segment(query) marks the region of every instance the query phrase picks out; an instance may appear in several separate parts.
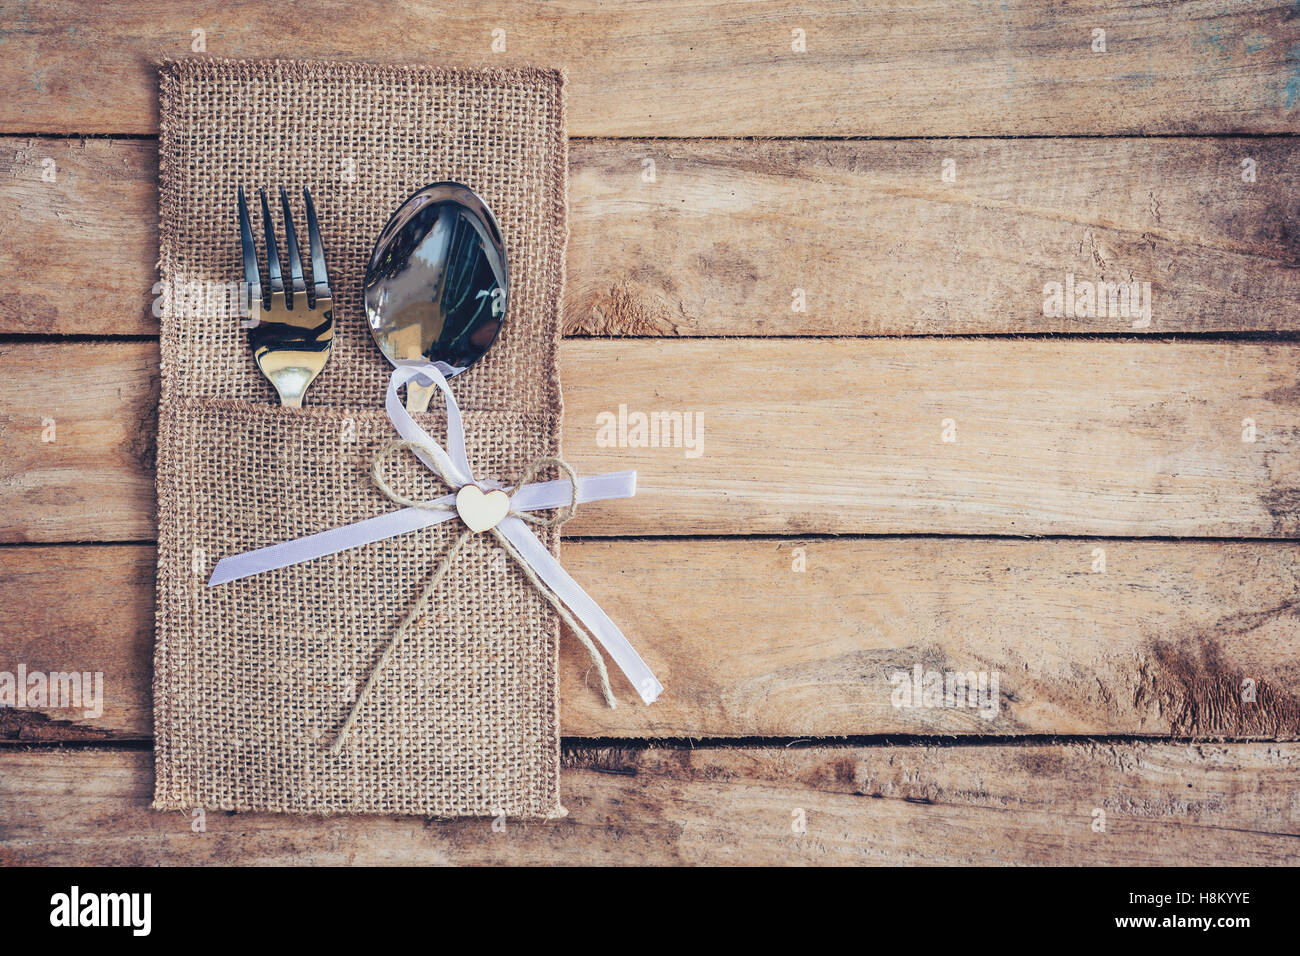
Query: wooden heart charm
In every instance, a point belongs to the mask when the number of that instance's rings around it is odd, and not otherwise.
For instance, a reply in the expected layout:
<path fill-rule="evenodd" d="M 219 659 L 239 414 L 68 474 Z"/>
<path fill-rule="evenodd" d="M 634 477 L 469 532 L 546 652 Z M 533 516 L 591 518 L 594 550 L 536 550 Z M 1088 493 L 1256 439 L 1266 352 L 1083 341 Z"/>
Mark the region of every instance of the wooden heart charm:
<path fill-rule="evenodd" d="M 476 485 L 468 484 L 459 489 L 456 496 L 456 507 L 461 518 L 471 531 L 478 533 L 489 530 L 497 525 L 507 516 L 510 506 L 509 496 L 504 491 L 497 489 L 486 492 Z"/>

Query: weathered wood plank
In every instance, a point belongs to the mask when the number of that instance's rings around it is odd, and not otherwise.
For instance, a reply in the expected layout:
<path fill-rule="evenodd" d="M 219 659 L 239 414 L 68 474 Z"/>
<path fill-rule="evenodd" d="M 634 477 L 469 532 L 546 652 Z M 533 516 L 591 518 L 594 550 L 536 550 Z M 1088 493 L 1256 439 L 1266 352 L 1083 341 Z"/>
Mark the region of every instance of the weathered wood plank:
<path fill-rule="evenodd" d="M 570 816 L 548 824 L 508 821 L 504 832 L 493 832 L 490 819 L 432 822 L 416 818 L 311 818 L 303 816 L 207 813 L 197 834 L 193 814 L 152 812 L 152 754 L 134 752 L 0 752 L 0 864 L 471 864 L 889 864 L 1294 865 L 1300 852 L 1300 747 L 1293 745 L 1084 744 L 957 747 L 926 746 L 635 750 L 577 750 L 566 755 L 561 791 Z"/>
<path fill-rule="evenodd" d="M 1292 537 L 1300 533 L 1300 466 L 1293 449 L 1300 440 L 1300 391 L 1294 383 L 1300 345 L 1267 343 L 948 340 L 699 340 L 567 341 L 562 351 L 566 401 L 565 454 L 582 474 L 636 467 L 641 478 L 636 499 L 587 505 L 567 529 L 574 535 L 897 533 L 1134 536 Z M 0 541 L 143 541 L 153 537 L 152 421 L 156 408 L 156 345 L 152 342 L 13 344 L 0 347 L 0 377 L 13 397 L 0 414 Z M 677 447 L 622 447 L 638 437 L 633 413 L 682 414 L 686 428 L 666 435 Z M 1257 440 L 1242 441 L 1250 419 Z M 56 441 L 41 441 L 53 421 Z M 630 430 L 617 428 L 621 408 Z"/>
<path fill-rule="evenodd" d="M 571 220 L 564 320 L 570 333 L 604 335 L 833 335 L 922 333 L 1256 331 L 1300 328 L 1300 212 L 1289 198 L 1300 167 L 1295 139 L 1261 140 L 980 140 L 827 142 L 701 141 L 574 141 L 570 170 Z M 17 213 L 0 224 L 0 238 L 12 253 L 0 262 L 0 333 L 157 334 L 151 307 L 157 249 L 156 148 L 152 141 L 10 139 L 0 142 L 0 201 Z M 1150 315 L 1045 315 L 1043 288 L 1070 275 L 1081 281 L 1149 283 Z M 944 159 L 953 160 L 956 182 L 942 182 Z M 655 182 L 641 178 L 645 158 L 655 160 Z M 1241 162 L 1253 160 L 1255 182 L 1243 182 Z"/>
<path fill-rule="evenodd" d="M 624 706 L 609 711 L 586 681 L 590 664 L 575 640 L 565 637 L 560 671 L 563 733 L 579 737 L 651 738 L 740 736 L 809 737 L 873 734 L 1173 734 L 1185 737 L 1300 737 L 1300 611 L 1293 599 L 1300 576 L 1300 558 L 1290 542 L 883 539 L 854 540 L 672 541 L 570 541 L 564 546 L 564 563 L 623 628 L 669 688 L 653 707 L 639 706 L 631 689 L 615 682 Z M 0 548 L 0 668 L 13 673 L 20 662 L 31 672 L 101 672 L 104 676 L 102 715 L 86 719 L 84 708 L 0 709 L 0 741 L 147 739 L 152 732 L 153 547 L 131 546 Z M 998 688 L 973 707 L 893 706 L 894 674 L 911 676 L 918 663 L 925 671 L 997 674 Z"/>
<path fill-rule="evenodd" d="M 0 621 L 0 670 L 8 673 L 19 687 L 18 669 L 21 665 L 28 674 L 77 673 L 93 675 L 78 685 L 79 692 L 95 688 L 94 674 L 102 675 L 94 706 L 83 697 L 42 701 L 51 706 L 0 707 L 0 737 L 12 741 L 95 740 L 152 736 L 152 663 L 154 643 L 155 548 L 151 545 L 121 546 L 0 548 Z"/>
<path fill-rule="evenodd" d="M 1294 140 L 1052 140 L 987 141 L 587 143 L 575 148 L 570 183 L 574 219 L 565 305 L 569 331 L 598 334 L 785 335 L 939 334 L 1027 332 L 1145 332 L 1294 329 L 1300 325 L 1300 213 L 1289 197 L 1300 168 L 1300 148 Z M 1067 275 L 1083 282 L 1139 283 L 1149 308 L 1118 315 L 1111 310 L 1045 308 L 1045 285 L 1068 282 Z M 635 179 L 641 157 L 655 159 L 656 183 Z M 1242 183 L 1243 159 L 1254 160 L 1255 183 Z M 946 161 L 951 161 L 955 182 L 942 181 Z"/>
<path fill-rule="evenodd" d="M 159 355 L 156 342 L 140 343 L 0 346 L 0 379 L 6 388 L 6 401 L 0 414 L 0 540 L 76 540 L 85 541 L 153 539 L 155 498 L 152 478 L 156 445 Z M 60 367 L 65 362 L 82 363 L 79 369 Z"/>
<path fill-rule="evenodd" d="M 308 17 L 286 17 L 276 7 L 204 0 L 181 7 L 163 0 L 140 0 L 88 7 L 70 0 L 47 0 L 6 11 L 0 64 L 0 131 L 142 133 L 156 129 L 152 60 L 190 54 L 200 41 L 208 55 L 342 58 L 476 67 L 544 63 L 571 70 L 570 132 L 580 136 L 704 135 L 959 135 L 1293 131 L 1297 103 L 1294 53 L 1300 31 L 1290 0 L 1185 0 L 1181 2 L 1076 0 L 1066 6 L 1041 0 L 954 5 L 943 0 L 920 0 L 904 5 L 814 0 L 797 8 L 774 8 L 768 3 L 689 0 L 667 9 L 651 0 L 609 5 L 593 0 L 544 5 L 515 0 L 468 4 L 317 3 Z M 1105 30 L 1105 52 L 1094 50 L 1096 29 Z M 794 30 L 803 30 L 806 50 L 796 51 Z"/>
<path fill-rule="evenodd" d="M 157 144 L 137 141 L 7 139 L 0 146 L 0 205 L 6 212 L 0 223 L 0 243 L 6 252 L 0 262 L 0 332 L 48 334 L 158 334 L 158 319 L 152 312 L 158 252 Z"/>

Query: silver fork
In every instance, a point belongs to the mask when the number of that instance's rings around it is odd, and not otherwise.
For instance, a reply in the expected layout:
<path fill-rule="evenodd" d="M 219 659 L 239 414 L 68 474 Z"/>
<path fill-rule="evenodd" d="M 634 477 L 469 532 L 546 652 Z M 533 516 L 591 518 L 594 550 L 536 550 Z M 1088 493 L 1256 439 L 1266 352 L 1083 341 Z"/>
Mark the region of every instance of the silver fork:
<path fill-rule="evenodd" d="M 259 189 L 267 248 L 269 288 L 263 291 L 243 186 L 238 187 L 238 199 L 242 253 L 251 317 L 249 339 L 257 364 L 276 389 L 284 406 L 301 408 L 305 391 L 322 371 L 331 354 L 333 334 L 333 314 L 332 301 L 316 213 L 308 188 L 304 188 L 314 295 L 308 296 L 299 249 L 287 195 L 282 186 L 279 191 L 283 210 L 291 287 L 285 288 L 276 239 L 265 189 Z"/>

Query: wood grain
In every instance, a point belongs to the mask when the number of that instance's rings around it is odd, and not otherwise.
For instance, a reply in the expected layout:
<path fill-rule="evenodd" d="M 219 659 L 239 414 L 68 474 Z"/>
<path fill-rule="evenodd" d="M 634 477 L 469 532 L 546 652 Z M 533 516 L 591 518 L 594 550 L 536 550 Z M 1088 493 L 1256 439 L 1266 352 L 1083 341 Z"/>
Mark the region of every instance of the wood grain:
<path fill-rule="evenodd" d="M 159 319 L 153 314 L 158 255 L 157 144 L 137 141 L 5 139 L 0 146 L 0 204 L 8 212 L 0 221 L 0 244 L 6 252 L 0 260 L 0 282 L 6 293 L 0 297 L 0 332 L 46 334 L 158 334 Z"/>
<path fill-rule="evenodd" d="M 570 244 L 564 318 L 569 334 L 621 336 L 940 334 L 1031 332 L 1133 333 L 1288 330 L 1300 328 L 1300 212 L 1290 196 L 1300 169 L 1296 139 L 1159 140 L 735 141 L 575 141 L 570 149 Z M 158 334 L 152 306 L 157 250 L 156 146 L 152 141 L 9 139 L 0 142 L 0 199 L 17 213 L 0 224 L 0 238 L 12 253 L 0 262 L 0 332 L 39 334 Z M 1044 315 L 1044 285 L 1077 281 L 1150 283 L 1151 317 Z M 642 180 L 642 160 L 655 160 L 655 182 Z M 956 182 L 941 181 L 944 159 L 953 160 Z M 1245 159 L 1254 161 L 1254 183 L 1241 181 Z"/>
<path fill-rule="evenodd" d="M 849 142 L 587 142 L 574 148 L 570 182 L 573 221 L 565 311 L 570 332 L 603 335 L 816 335 L 1077 332 L 1125 333 L 1294 329 L 1300 326 L 1300 212 L 1289 198 L 1300 167 L 1295 140 L 1069 140 Z M 1087 282 L 1150 282 L 1150 316 L 1058 315 L 1044 308 L 1047 283 L 1067 283 L 1067 274 Z M 656 161 L 656 183 L 642 183 L 634 176 L 643 157 Z M 1254 160 L 1255 183 L 1242 183 L 1242 162 Z M 951 160 L 956 182 L 942 181 L 944 162 Z"/>
<path fill-rule="evenodd" d="M 590 662 L 575 640 L 565 635 L 560 671 L 563 733 L 583 738 L 818 737 L 872 734 L 1166 734 L 1203 738 L 1296 738 L 1300 733 L 1300 611 L 1294 602 L 1300 567 L 1293 543 L 1211 541 L 900 539 L 569 541 L 564 546 L 564 564 L 621 626 L 668 688 L 653 707 L 640 706 L 630 687 L 616 680 L 621 706 L 610 711 L 587 681 Z M 0 739 L 9 743 L 150 738 L 152 731 L 153 547 L 145 545 L 0 547 L 0 645 L 10 674 L 21 661 L 29 672 L 102 672 L 103 713 L 88 719 L 79 708 L 0 710 Z M 894 707 L 892 677 L 922 671 L 998 674 L 998 689 L 983 711 L 969 707 Z"/>
<path fill-rule="evenodd" d="M 5 385 L 5 404 L 0 409 L 0 507 L 0 540 L 68 540 L 87 541 L 153 539 L 155 499 L 152 477 L 156 447 L 159 354 L 156 342 L 0 346 L 0 379 Z M 63 368 L 65 362 L 79 363 L 80 368 Z"/>
<path fill-rule="evenodd" d="M 0 617 L 0 669 L 15 678 L 20 664 L 30 673 L 103 674 L 98 717 L 87 711 L 84 697 L 77 706 L 0 708 L 0 735 L 9 741 L 34 742 L 148 737 L 152 735 L 152 662 L 154 647 L 155 548 L 151 545 L 123 546 L 0 548 L 0 605 L 7 612 Z M 93 686 L 93 677 L 80 686 Z"/>
<path fill-rule="evenodd" d="M 207 0 L 183 5 L 151 0 L 90 6 L 68 0 L 46 0 L 7 11 L 0 53 L 0 132 L 149 133 L 157 128 L 151 60 L 192 54 L 198 29 L 209 56 L 331 58 L 479 67 L 545 63 L 570 69 L 570 131 L 579 136 L 1026 135 L 1294 131 L 1300 25 L 1290 0 L 1185 0 L 1181 3 L 1025 0 L 957 5 L 941 0 L 891 4 L 813 0 L 792 8 L 753 1 L 686 0 L 671 7 L 647 0 L 610 5 L 593 0 L 541 4 L 512 0 L 466 5 L 337 1 L 312 4 L 310 16 L 287 16 L 275 5 Z M 1094 29 L 1105 29 L 1106 52 L 1093 52 Z M 805 31 L 807 52 L 794 51 L 794 29 Z M 492 53 L 496 30 L 504 31 L 505 51 Z"/>
<path fill-rule="evenodd" d="M 566 408 L 564 454 L 582 474 L 636 468 L 639 494 L 632 500 L 586 505 L 566 530 L 574 535 L 791 534 L 819 533 L 1290 537 L 1300 534 L 1300 389 L 1294 383 L 1300 345 L 1267 343 L 839 339 L 567 341 L 562 350 Z M 24 343 L 0 346 L 0 376 L 11 398 L 0 414 L 0 540 L 29 542 L 151 540 L 154 534 L 153 438 L 158 350 L 153 341 L 110 343 Z M 619 447 L 617 430 L 601 430 L 626 405 L 625 413 L 680 413 L 701 428 L 677 436 L 678 447 Z M 1243 441 L 1245 420 L 1254 422 L 1256 441 Z M 57 440 L 41 441 L 52 420 Z"/>
<path fill-rule="evenodd" d="M 1300 836 L 1300 749 L 1296 745 L 1085 743 L 1043 745 L 769 748 L 635 750 L 585 749 L 567 752 L 560 786 L 569 817 L 548 824 L 508 821 L 504 833 L 494 833 L 488 818 L 444 822 L 388 817 L 323 818 L 207 812 L 198 833 L 192 813 L 152 811 L 152 754 L 136 752 L 0 752 L 0 864 L 131 865 L 188 864 L 554 864 L 557 860 L 595 864 L 881 865 L 898 864 L 1294 865 Z M 807 832 L 794 832 L 801 812 Z"/>

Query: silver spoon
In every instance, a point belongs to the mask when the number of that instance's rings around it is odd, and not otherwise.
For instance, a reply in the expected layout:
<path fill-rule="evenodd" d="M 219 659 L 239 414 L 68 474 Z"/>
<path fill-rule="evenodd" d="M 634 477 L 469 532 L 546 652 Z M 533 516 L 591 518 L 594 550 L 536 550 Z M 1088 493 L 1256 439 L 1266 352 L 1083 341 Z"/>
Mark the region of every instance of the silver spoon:
<path fill-rule="evenodd" d="M 492 346 L 504 321 L 508 295 L 508 263 L 499 225 L 486 203 L 468 187 L 452 182 L 441 182 L 423 188 L 406 200 L 390 219 L 377 240 L 364 279 L 364 305 L 372 334 L 380 349 L 394 366 L 432 361 L 449 378 L 467 369 Z M 409 412 L 425 412 L 436 388 L 412 382 L 407 385 L 406 407 Z"/>

